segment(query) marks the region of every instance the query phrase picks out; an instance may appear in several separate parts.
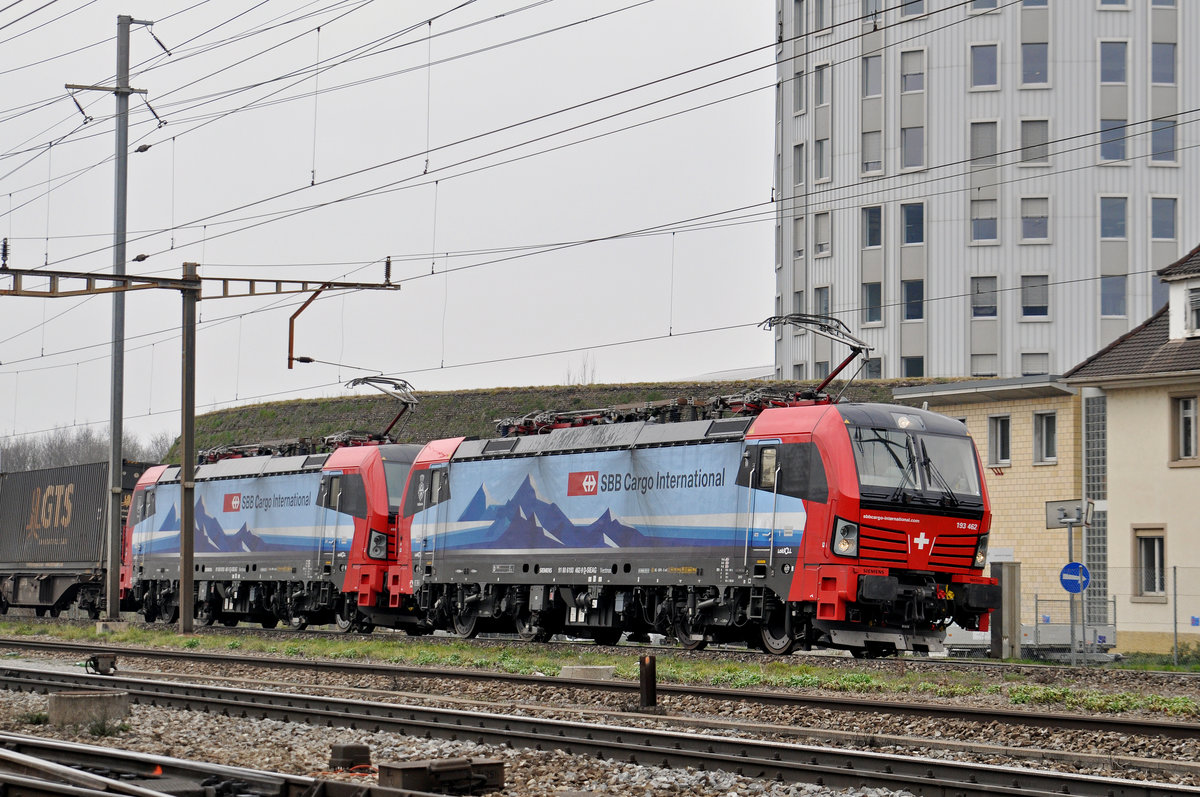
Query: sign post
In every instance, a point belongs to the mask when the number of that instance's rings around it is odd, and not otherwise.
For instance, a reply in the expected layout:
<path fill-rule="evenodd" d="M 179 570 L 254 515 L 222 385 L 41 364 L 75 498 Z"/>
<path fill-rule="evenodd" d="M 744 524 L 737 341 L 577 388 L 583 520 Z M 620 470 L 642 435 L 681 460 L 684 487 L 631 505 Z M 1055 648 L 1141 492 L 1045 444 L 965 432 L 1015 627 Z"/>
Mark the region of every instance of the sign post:
<path fill-rule="evenodd" d="M 1075 666 L 1077 661 L 1076 614 L 1076 595 L 1081 594 L 1090 582 L 1090 574 L 1084 565 L 1075 561 L 1073 541 L 1074 527 L 1078 525 L 1088 525 L 1091 519 L 1092 503 L 1088 502 L 1086 514 L 1082 500 L 1046 501 L 1047 528 L 1066 528 L 1068 536 L 1068 563 L 1060 572 L 1060 582 L 1069 595 L 1069 610 L 1071 665 Z M 1084 615 L 1082 630 L 1086 647 L 1086 619 Z"/>

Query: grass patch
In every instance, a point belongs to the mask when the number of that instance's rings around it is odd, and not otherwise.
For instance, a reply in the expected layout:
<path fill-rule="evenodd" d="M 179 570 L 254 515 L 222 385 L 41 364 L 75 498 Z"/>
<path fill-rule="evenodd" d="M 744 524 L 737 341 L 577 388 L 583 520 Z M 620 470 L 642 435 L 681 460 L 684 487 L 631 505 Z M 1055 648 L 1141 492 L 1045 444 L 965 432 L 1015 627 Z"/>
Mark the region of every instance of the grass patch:
<path fill-rule="evenodd" d="M 49 722 L 48 712 L 35 711 L 18 714 L 16 717 L 18 723 L 31 725 L 47 725 Z"/>
<path fill-rule="evenodd" d="M 1078 690 L 1070 687 L 1022 685 L 1010 688 L 1008 694 L 1010 701 L 1019 705 L 1052 705 L 1068 709 L 1080 709 L 1100 713 L 1120 713 L 1138 710 L 1146 710 L 1178 717 L 1194 717 L 1200 714 L 1200 707 L 1192 697 L 1167 697 L 1124 692 L 1108 693 L 1091 690 Z"/>

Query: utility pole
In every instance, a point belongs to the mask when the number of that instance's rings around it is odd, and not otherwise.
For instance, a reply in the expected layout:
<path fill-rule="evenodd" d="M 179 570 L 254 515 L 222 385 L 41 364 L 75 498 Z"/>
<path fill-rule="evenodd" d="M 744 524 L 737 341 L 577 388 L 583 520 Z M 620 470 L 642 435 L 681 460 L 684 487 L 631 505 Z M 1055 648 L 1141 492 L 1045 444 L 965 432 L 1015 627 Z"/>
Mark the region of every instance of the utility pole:
<path fill-rule="evenodd" d="M 122 453 L 125 314 L 124 291 L 115 291 L 113 297 L 111 354 L 112 364 L 111 388 L 109 486 L 110 490 L 108 537 L 107 541 L 106 620 L 120 620 L 119 573 L 122 526 L 121 518 L 123 457 Z M 126 272 L 128 118 L 130 94 L 147 92 L 129 87 L 130 29 L 133 24 L 148 25 L 152 22 L 136 20 L 126 14 L 117 17 L 117 53 L 116 86 L 109 87 L 66 84 L 68 90 L 94 90 L 112 92 L 116 96 L 113 259 L 113 275 L 123 276 Z"/>
<path fill-rule="evenodd" d="M 321 292 L 329 290 L 400 290 L 400 285 L 392 282 L 388 270 L 383 283 L 324 282 L 250 278 L 199 277 L 196 263 L 183 263 L 183 279 L 40 270 L 0 269 L 0 295 L 48 298 L 58 298 L 151 289 L 179 290 L 182 295 L 182 378 L 180 502 L 180 560 L 178 597 L 180 631 L 187 634 L 194 630 L 194 568 L 195 446 L 194 442 L 196 339 L 196 305 L 206 284 L 219 286 L 219 290 L 208 299 L 249 297 Z M 120 481 L 115 489 L 117 529 L 110 539 L 118 543 L 110 549 L 108 605 L 111 611 L 120 601 L 120 551 L 123 543 L 120 522 Z M 289 364 L 292 359 L 290 338 L 295 317 L 289 321 Z M 39 281 L 37 287 L 27 287 L 26 279 Z"/>

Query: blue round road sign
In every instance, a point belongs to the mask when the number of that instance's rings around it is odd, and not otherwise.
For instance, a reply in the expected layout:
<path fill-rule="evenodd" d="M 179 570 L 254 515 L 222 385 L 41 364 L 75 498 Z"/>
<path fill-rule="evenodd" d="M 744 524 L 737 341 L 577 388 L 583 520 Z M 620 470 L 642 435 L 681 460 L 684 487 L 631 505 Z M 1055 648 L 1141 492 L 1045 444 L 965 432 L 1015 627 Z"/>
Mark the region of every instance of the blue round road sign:
<path fill-rule="evenodd" d="M 1060 574 L 1060 582 L 1065 590 L 1070 593 L 1077 594 L 1085 590 L 1090 582 L 1090 574 L 1088 570 L 1081 562 L 1071 562 L 1064 566 Z"/>

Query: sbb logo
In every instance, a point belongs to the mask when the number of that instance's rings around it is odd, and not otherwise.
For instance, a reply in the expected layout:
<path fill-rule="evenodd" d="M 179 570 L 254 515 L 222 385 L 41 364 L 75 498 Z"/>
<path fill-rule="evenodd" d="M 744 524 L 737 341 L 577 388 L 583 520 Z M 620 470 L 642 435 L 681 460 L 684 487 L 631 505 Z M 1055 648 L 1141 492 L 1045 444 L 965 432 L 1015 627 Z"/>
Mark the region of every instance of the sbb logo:
<path fill-rule="evenodd" d="M 224 503 L 223 508 L 225 512 L 240 512 L 241 496 L 239 492 L 234 494 L 226 494 L 224 497 Z"/>
<path fill-rule="evenodd" d="M 568 496 L 591 495 L 597 495 L 598 480 L 598 471 L 591 471 L 589 472 L 578 472 L 570 473 L 568 479 Z"/>

